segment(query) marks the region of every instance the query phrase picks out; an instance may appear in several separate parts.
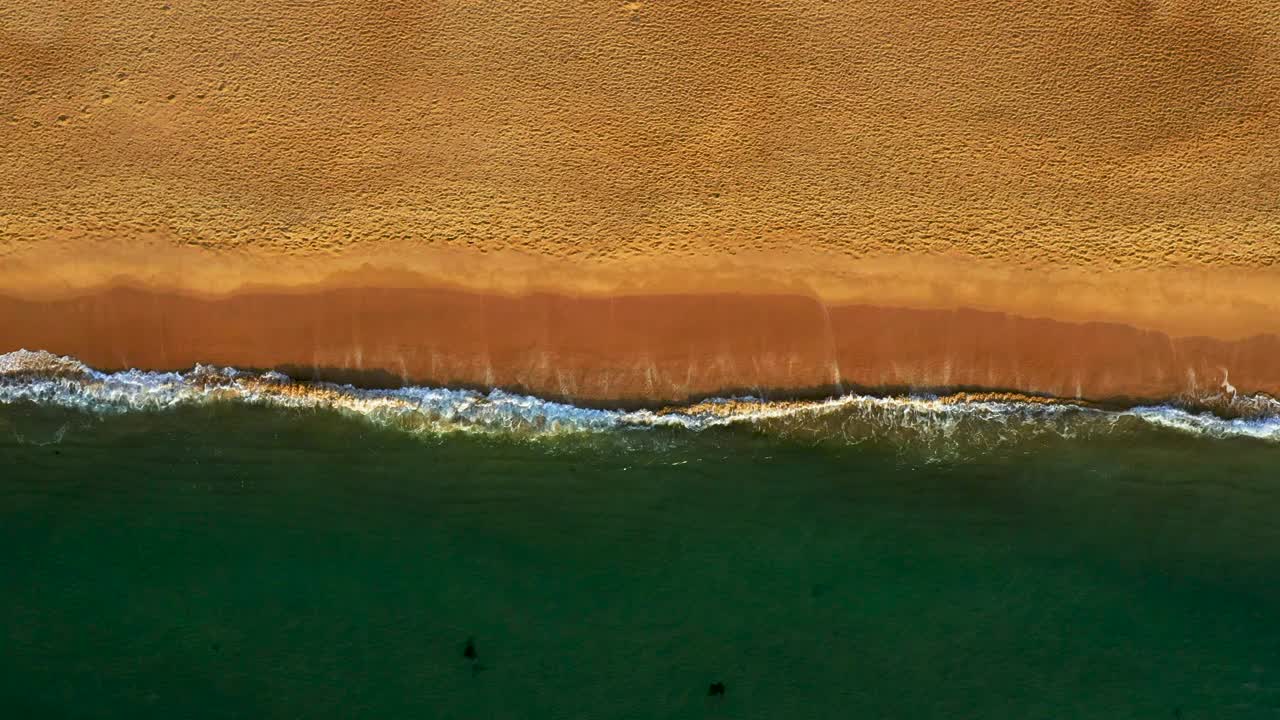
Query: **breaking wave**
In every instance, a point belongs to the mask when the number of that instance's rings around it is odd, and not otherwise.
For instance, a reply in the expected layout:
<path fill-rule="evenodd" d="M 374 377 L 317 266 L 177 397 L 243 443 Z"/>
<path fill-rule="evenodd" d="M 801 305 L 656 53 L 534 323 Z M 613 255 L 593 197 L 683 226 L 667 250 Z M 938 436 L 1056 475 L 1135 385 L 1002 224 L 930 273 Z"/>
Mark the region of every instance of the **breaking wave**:
<path fill-rule="evenodd" d="M 487 392 L 430 387 L 367 389 L 329 383 L 296 381 L 278 372 L 259 372 L 200 365 L 187 372 L 97 371 L 72 358 L 23 350 L 0 355 L 0 404 L 32 403 L 102 416 L 222 403 L 235 403 L 279 408 L 328 410 L 406 432 L 426 434 L 470 433 L 533 436 L 667 429 L 676 432 L 699 432 L 713 428 L 744 427 L 773 436 L 820 441 L 909 443 L 942 452 L 959 447 L 979 451 L 1011 442 L 1037 438 L 1080 438 L 1153 428 L 1212 438 L 1244 437 L 1280 443 L 1280 403 L 1266 396 L 1206 398 L 1191 404 L 1171 404 L 1111 410 L 1074 402 L 1006 394 L 883 397 L 855 394 L 819 401 L 766 401 L 750 398 L 715 399 L 688 406 L 636 411 L 591 409 L 497 390 Z"/>

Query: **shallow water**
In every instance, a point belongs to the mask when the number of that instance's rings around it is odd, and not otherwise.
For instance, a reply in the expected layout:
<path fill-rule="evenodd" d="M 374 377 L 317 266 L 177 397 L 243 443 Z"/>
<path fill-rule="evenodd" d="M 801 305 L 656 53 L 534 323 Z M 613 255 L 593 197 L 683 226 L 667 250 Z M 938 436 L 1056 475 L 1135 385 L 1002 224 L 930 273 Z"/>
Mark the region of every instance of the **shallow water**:
<path fill-rule="evenodd" d="M 940 457 L 928 443 L 813 441 L 744 426 L 523 436 L 410 433 L 331 410 L 217 403 L 105 415 L 16 401 L 0 408 L 0 701 L 25 717 L 909 717 L 1280 718 L 1280 449 L 1251 438 L 1213 439 L 1159 427 L 1085 438 L 1037 435 L 976 452 Z M 475 637 L 478 666 L 461 656 L 466 638 Z M 713 681 L 727 684 L 724 698 L 706 696 Z"/>

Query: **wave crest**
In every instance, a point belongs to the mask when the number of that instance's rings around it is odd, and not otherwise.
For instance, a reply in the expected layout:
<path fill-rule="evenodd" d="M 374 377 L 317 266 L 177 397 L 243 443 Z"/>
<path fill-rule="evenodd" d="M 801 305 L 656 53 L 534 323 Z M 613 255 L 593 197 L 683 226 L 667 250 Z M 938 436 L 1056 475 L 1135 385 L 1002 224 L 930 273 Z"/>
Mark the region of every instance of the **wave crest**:
<path fill-rule="evenodd" d="M 427 387 L 365 389 L 328 383 L 298 382 L 278 372 L 259 372 L 200 365 L 187 372 L 97 371 L 72 358 L 42 352 L 21 350 L 0 355 L 0 403 L 28 402 L 104 415 L 219 403 L 238 403 L 283 408 L 331 410 L 379 425 L 415 433 L 469 432 L 537 436 L 664 428 L 693 432 L 740 425 L 772 436 L 852 443 L 874 441 L 907 442 L 947 454 L 961 447 L 978 451 L 1006 443 L 1044 437 L 1077 438 L 1140 428 L 1158 428 L 1213 438 L 1246 437 L 1280 443 L 1280 404 L 1266 396 L 1221 399 L 1248 410 L 1229 417 L 1173 405 L 1143 406 L 1122 410 L 1105 410 L 1068 401 L 1003 394 L 879 397 L 855 394 L 821 401 L 767 401 L 750 398 L 715 399 L 688 406 L 636 411 L 590 409 L 497 390 L 487 392 Z"/>

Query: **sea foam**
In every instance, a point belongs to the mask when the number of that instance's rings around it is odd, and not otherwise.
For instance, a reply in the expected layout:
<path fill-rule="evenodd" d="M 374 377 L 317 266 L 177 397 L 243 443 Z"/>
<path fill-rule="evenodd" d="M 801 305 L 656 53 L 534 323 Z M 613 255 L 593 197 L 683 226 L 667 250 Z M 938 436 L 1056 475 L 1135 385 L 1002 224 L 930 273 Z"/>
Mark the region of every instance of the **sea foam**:
<path fill-rule="evenodd" d="M 962 446 L 973 450 L 1036 437 L 1080 438 L 1144 428 L 1160 429 L 1213 438 L 1245 437 L 1280 443 L 1280 404 L 1263 396 L 1226 399 L 1242 410 L 1234 418 L 1175 404 L 1108 410 L 1069 401 L 1002 395 L 902 396 L 888 397 L 854 394 L 818 401 L 768 401 L 751 398 L 721 398 L 681 407 L 638 411 L 593 409 L 496 390 L 484 393 L 471 390 L 414 386 L 391 389 L 367 389 L 329 383 L 296 381 L 276 371 L 260 372 L 200 365 L 187 372 L 97 371 L 75 359 L 46 352 L 21 350 L 0 355 L 0 403 L 33 403 L 100 415 L 154 411 L 218 403 L 235 403 L 281 408 L 327 410 L 407 432 L 437 434 L 457 432 L 541 436 L 666 428 L 679 432 L 699 432 L 718 427 L 744 427 L 773 436 L 852 443 L 873 441 L 908 442 L 941 451 Z"/>

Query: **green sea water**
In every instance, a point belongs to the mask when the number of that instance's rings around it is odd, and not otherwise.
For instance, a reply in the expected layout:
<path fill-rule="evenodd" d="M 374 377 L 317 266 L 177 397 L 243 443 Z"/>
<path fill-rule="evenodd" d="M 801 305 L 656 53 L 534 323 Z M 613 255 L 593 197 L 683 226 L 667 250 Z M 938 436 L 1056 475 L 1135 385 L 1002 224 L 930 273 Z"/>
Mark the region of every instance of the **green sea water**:
<path fill-rule="evenodd" d="M 417 436 L 330 412 L 221 404 L 101 417 L 17 402 L 0 407 L 0 707 L 21 718 L 1280 718 L 1280 448 L 1251 439 L 1208 439 L 1157 429 L 1084 439 L 1041 438 L 946 460 L 900 444 L 783 439 L 746 428 L 613 432 L 555 437 Z M 726 684 L 723 698 L 707 695 L 712 681 Z M 467 638 L 475 639 L 476 660 L 462 656 Z"/>

